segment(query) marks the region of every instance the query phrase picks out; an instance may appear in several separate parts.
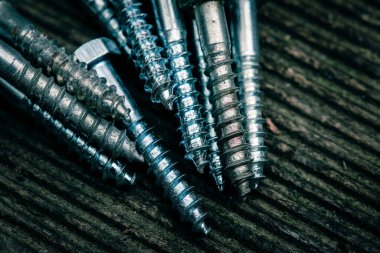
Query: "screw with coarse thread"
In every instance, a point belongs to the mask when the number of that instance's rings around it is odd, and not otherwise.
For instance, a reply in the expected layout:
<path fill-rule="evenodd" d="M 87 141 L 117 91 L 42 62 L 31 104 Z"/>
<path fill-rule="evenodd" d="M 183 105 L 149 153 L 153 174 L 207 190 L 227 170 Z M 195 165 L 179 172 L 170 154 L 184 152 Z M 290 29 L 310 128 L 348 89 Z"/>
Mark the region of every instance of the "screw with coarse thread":
<path fill-rule="evenodd" d="M 164 189 L 165 195 L 172 201 L 173 207 L 180 213 L 182 220 L 191 223 L 193 231 L 208 234 L 209 230 L 205 223 L 206 213 L 203 212 L 199 198 L 195 193 L 192 187 L 184 180 L 184 176 L 179 172 L 177 163 L 170 155 L 169 151 L 165 148 L 161 139 L 154 132 L 154 128 L 150 127 L 146 122 L 135 102 L 115 71 L 109 59 L 110 54 L 120 54 L 120 52 L 115 44 L 112 40 L 105 38 L 100 38 L 87 42 L 75 51 L 75 55 L 79 61 L 85 62 L 89 68 L 95 69 L 100 76 L 104 77 L 116 87 L 119 94 L 124 96 L 127 107 L 131 109 L 130 117 L 131 121 L 127 128 L 130 135 L 136 142 L 137 147 L 144 157 L 149 166 L 149 169 L 156 178 L 156 182 Z"/>
<path fill-rule="evenodd" d="M 92 113 L 71 95 L 66 92 L 64 88 L 54 83 L 52 79 L 43 75 L 40 70 L 35 69 L 31 64 L 16 51 L 4 42 L 0 40 L 0 61 L 0 75 L 7 81 L 14 84 L 18 89 L 44 109 L 63 121 L 67 126 L 71 126 L 79 133 L 86 137 L 89 143 L 93 144 L 103 151 L 110 153 L 113 158 L 116 157 L 125 158 L 131 161 L 143 162 L 143 159 L 136 149 L 135 144 L 130 141 L 127 137 L 125 131 L 121 131 L 105 120 L 96 116 Z"/>
<path fill-rule="evenodd" d="M 131 175 L 120 162 L 112 159 L 103 154 L 70 129 L 65 127 L 59 120 L 53 118 L 52 115 L 45 111 L 38 105 L 34 103 L 26 96 L 2 78 L 0 78 L 0 90 L 4 91 L 8 99 L 10 95 L 12 100 L 16 105 L 20 105 L 27 113 L 32 112 L 34 118 L 45 125 L 47 129 L 53 132 L 62 140 L 67 144 L 69 148 L 77 153 L 81 159 L 85 160 L 86 162 L 90 164 L 92 169 L 100 171 L 103 175 L 104 178 L 112 178 L 119 185 L 127 184 L 130 185 L 134 184 L 136 178 L 135 174 Z"/>
<path fill-rule="evenodd" d="M 131 55 L 137 68 L 141 69 L 140 78 L 145 81 L 145 90 L 150 93 L 152 102 L 156 103 L 160 103 L 167 109 L 172 110 L 175 97 L 173 93 L 173 83 L 171 79 L 171 72 L 166 66 L 167 60 L 161 56 L 162 48 L 158 47 L 156 43 L 157 37 L 151 34 L 152 25 L 148 24 L 146 20 L 146 14 L 141 11 L 140 6 L 142 4 L 135 0 L 112 0 L 110 1 L 118 11 L 119 22 L 126 37 L 127 37 L 128 45 L 131 49 Z"/>
<path fill-rule="evenodd" d="M 251 192 L 251 182 L 253 175 L 250 169 L 250 161 L 247 142 L 245 138 L 246 130 L 243 123 L 244 118 L 240 111 L 240 103 L 236 94 L 237 88 L 234 81 L 235 74 L 232 72 L 231 48 L 228 28 L 223 5 L 221 1 L 207 1 L 203 0 L 194 2 L 193 8 L 198 29 L 202 49 L 207 66 L 206 74 L 210 77 L 208 85 L 211 92 L 211 102 L 213 106 L 213 115 L 216 121 L 216 128 L 222 153 L 221 154 L 222 162 L 224 166 L 223 172 L 241 199 L 245 199 L 246 195 Z M 180 2 L 190 2 L 184 0 Z"/>
<path fill-rule="evenodd" d="M 209 162 L 210 172 L 213 177 L 219 191 L 223 191 L 224 187 L 224 179 L 222 173 L 222 167 L 220 155 L 220 149 L 217 142 L 217 135 L 215 131 L 215 120 L 212 114 L 212 110 L 213 108 L 210 102 L 210 92 L 207 86 L 209 78 L 205 74 L 206 68 L 206 64 L 199 39 L 199 36 L 196 22 L 193 19 L 193 32 L 194 44 L 198 66 L 198 75 L 200 80 L 200 84 L 202 93 L 202 97 L 204 108 L 204 115 L 206 122 L 206 128 L 208 135 L 208 141 L 210 146 L 208 154 Z"/>
<path fill-rule="evenodd" d="M 180 122 L 180 130 L 182 134 L 182 143 L 186 152 L 185 158 L 192 160 L 199 172 L 203 173 L 204 167 L 207 163 L 207 152 L 208 146 L 206 136 L 206 132 L 204 128 L 204 120 L 201 113 L 201 106 L 198 100 L 199 93 L 195 88 L 195 78 L 193 78 L 192 69 L 189 60 L 189 54 L 186 43 L 186 29 L 178 8 L 176 1 L 170 0 L 151 0 L 154 7 L 159 34 L 164 44 L 171 68 L 175 84 L 173 89 L 176 97 L 177 116 Z"/>
<path fill-rule="evenodd" d="M 95 110 L 101 117 L 112 117 L 119 120 L 122 125 L 126 125 L 129 118 L 129 109 L 124 107 L 123 98 L 115 94 L 115 87 L 111 86 L 107 86 L 105 79 L 101 79 L 96 76 L 96 72 L 92 71 L 87 71 L 82 64 L 75 62 L 72 57 L 66 54 L 64 48 L 58 48 L 52 40 L 50 40 L 32 24 L 13 9 L 9 3 L 0 0 L 0 26 L 1 35 L 9 40 L 25 54 L 29 59 L 34 61 L 46 70 L 49 75 L 52 74 L 56 76 L 56 80 L 58 84 L 65 84 L 68 92 L 76 95 L 77 99 L 85 102 L 90 108 Z"/>
<path fill-rule="evenodd" d="M 254 177 L 254 187 L 257 188 L 259 181 L 265 177 L 263 174 L 263 167 L 266 160 L 266 148 L 264 144 L 265 131 L 263 126 L 264 120 L 262 116 L 262 93 L 260 89 L 259 60 L 259 46 L 256 7 L 256 0 L 233 0 L 228 2 L 229 8 L 229 14 L 231 17 L 230 24 L 233 49 L 233 55 L 237 68 L 239 91 L 240 100 L 243 102 L 243 110 L 246 116 L 245 121 L 245 125 L 248 133 L 247 138 L 250 145 L 250 157 L 253 162 L 251 166 Z"/>

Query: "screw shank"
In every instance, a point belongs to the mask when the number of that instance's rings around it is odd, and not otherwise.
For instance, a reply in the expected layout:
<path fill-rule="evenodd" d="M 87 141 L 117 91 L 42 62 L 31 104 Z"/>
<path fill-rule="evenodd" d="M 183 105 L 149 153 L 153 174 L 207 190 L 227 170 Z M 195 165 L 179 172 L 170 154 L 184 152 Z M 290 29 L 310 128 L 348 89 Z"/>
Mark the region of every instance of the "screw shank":
<path fill-rule="evenodd" d="M 184 25 L 183 18 L 179 10 L 177 5 L 176 0 L 152 0 L 153 5 L 154 7 L 155 15 L 157 23 L 159 29 L 158 29 L 161 38 L 164 42 L 166 44 L 178 41 L 185 40 L 186 38 L 186 31 Z"/>
<path fill-rule="evenodd" d="M 259 59 L 259 41 L 258 36 L 256 8 L 255 0 L 233 0 L 227 4 L 229 4 L 229 12 L 231 17 L 230 28 L 231 35 L 233 47 L 233 54 L 235 62 L 240 62 L 244 60 L 243 58 L 252 58 Z"/>
<path fill-rule="evenodd" d="M 216 1 L 209 1 L 195 7 L 194 10 L 195 17 L 197 21 L 198 29 L 199 34 L 203 52 L 206 56 L 213 53 L 217 53 L 219 51 L 230 51 L 230 39 L 228 33 L 228 28 L 226 18 L 224 12 L 223 6 L 220 2 Z"/>

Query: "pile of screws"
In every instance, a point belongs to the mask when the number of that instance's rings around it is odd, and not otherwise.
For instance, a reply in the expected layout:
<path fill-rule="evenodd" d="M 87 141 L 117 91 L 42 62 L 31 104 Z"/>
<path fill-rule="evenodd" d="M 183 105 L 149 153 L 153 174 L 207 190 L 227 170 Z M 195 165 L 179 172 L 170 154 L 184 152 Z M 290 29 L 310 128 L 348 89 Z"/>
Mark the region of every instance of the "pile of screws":
<path fill-rule="evenodd" d="M 233 0 L 224 2 L 216 0 L 151 0 L 159 37 L 153 36 L 153 25 L 149 24 L 138 0 L 83 0 L 83 2 L 109 33 L 112 39 L 100 38 L 88 42 L 77 49 L 73 55 L 68 54 L 4 1 L 0 2 L 0 89 L 25 111 L 30 112 L 50 129 L 93 168 L 102 172 L 103 176 L 112 178 L 119 184 L 134 184 L 136 176 L 123 165 L 123 159 L 133 162 L 146 162 L 155 178 L 185 222 L 192 223 L 192 231 L 207 234 L 209 230 L 205 223 L 206 214 L 203 210 L 199 198 L 180 172 L 179 165 L 164 146 L 164 142 L 146 122 L 141 112 L 113 67 L 109 55 L 126 55 L 132 59 L 152 103 L 159 103 L 169 110 L 175 110 L 186 158 L 193 163 L 198 172 L 203 173 L 207 167 L 219 191 L 223 191 L 226 181 L 240 198 L 244 200 L 249 193 L 257 188 L 263 176 L 263 166 L 266 161 L 260 85 L 259 68 L 259 51 L 255 0 Z M 196 59 L 194 76 L 187 44 L 192 47 Z M 191 9 L 191 18 L 181 15 Z M 190 24 L 189 35 L 185 24 Z M 227 10 L 229 25 L 224 11 Z"/>

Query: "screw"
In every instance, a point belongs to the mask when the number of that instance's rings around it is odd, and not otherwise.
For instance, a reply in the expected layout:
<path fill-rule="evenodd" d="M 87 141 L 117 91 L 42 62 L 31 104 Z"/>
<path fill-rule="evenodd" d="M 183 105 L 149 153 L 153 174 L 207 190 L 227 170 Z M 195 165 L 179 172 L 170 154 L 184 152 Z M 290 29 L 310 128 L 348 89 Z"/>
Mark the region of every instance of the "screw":
<path fill-rule="evenodd" d="M 259 40 L 257 24 L 256 4 L 256 0 L 234 0 L 229 2 L 229 13 L 231 17 L 230 25 L 231 35 L 233 42 L 233 55 L 237 68 L 238 83 L 240 100 L 243 102 L 243 110 L 246 117 L 244 122 L 248 133 L 248 142 L 250 145 L 250 157 L 252 161 L 252 171 L 254 175 L 254 183 L 256 189 L 260 180 L 265 177 L 263 174 L 263 167 L 266 160 L 266 149 L 264 142 L 265 132 L 263 126 L 264 120 L 262 116 L 262 110 L 263 106 L 262 99 L 262 93 L 260 89 L 259 60 Z"/>
<path fill-rule="evenodd" d="M 215 120 L 211 112 L 213 108 L 210 102 L 210 92 L 207 87 L 208 81 L 208 77 L 205 75 L 206 65 L 201 47 L 197 26 L 195 20 L 193 20 L 193 34 L 196 56 L 197 61 L 198 65 L 198 73 L 200 81 L 200 86 L 203 98 L 204 116 L 206 120 L 206 128 L 208 135 L 208 139 L 210 147 L 208 153 L 210 172 L 213 177 L 219 191 L 223 191 L 224 187 L 224 181 L 222 173 L 222 166 L 220 156 L 220 150 L 217 141 L 217 135 L 215 131 Z"/>
<path fill-rule="evenodd" d="M 135 161 L 142 162 L 143 159 L 136 149 L 135 144 L 128 139 L 125 131 L 121 131 L 105 120 L 94 115 L 72 96 L 66 92 L 64 88 L 54 83 L 52 79 L 43 75 L 40 70 L 35 69 L 28 61 L 15 50 L 5 43 L 0 40 L 0 75 L 7 81 L 17 86 L 17 88 L 25 94 L 42 108 L 66 123 L 68 127 L 71 127 L 84 135 L 89 143 L 96 145 L 101 150 L 110 153 L 112 157 L 116 157 L 125 158 L 131 161 Z"/>
<path fill-rule="evenodd" d="M 240 114 L 240 103 L 236 93 L 237 89 L 234 80 L 235 75 L 232 70 L 230 55 L 231 48 L 229 34 L 223 4 L 219 1 L 200 1 L 200 3 L 196 3 L 193 7 L 201 44 L 207 66 L 206 74 L 210 77 L 208 85 L 211 93 L 210 100 L 213 106 L 213 115 L 216 121 L 216 129 L 218 134 L 220 147 L 222 151 L 221 156 L 224 167 L 224 172 L 239 195 L 243 200 L 251 190 L 250 182 L 253 175 L 249 167 L 250 163 L 248 151 L 248 145 L 245 138 L 246 131 L 243 124 L 244 117 Z M 180 1 L 181 6 L 185 6 L 184 1 Z"/>
<path fill-rule="evenodd" d="M 199 93 L 195 88 L 195 83 L 196 79 L 193 76 L 186 43 L 186 31 L 184 23 L 175 0 L 152 0 L 155 11 L 159 34 L 162 40 L 167 53 L 175 84 L 173 90 L 176 97 L 175 103 L 178 111 L 177 116 L 180 122 L 180 129 L 182 133 L 182 143 L 185 148 L 186 154 L 185 158 L 193 161 L 199 172 L 203 173 L 204 167 L 207 163 L 207 152 L 208 146 L 206 136 L 206 132 L 204 128 L 204 120 L 201 114 L 201 106 L 198 100 Z"/>
<path fill-rule="evenodd" d="M 103 154 L 70 129 L 65 127 L 59 120 L 54 119 L 52 115 L 42 109 L 38 104 L 34 103 L 26 96 L 2 78 L 0 78 L 0 86 L 6 93 L 7 97 L 11 96 L 12 101 L 17 105 L 21 105 L 22 109 L 29 113 L 30 111 L 38 122 L 43 122 L 46 128 L 52 131 L 66 143 L 68 147 L 76 152 L 79 156 L 81 158 L 91 165 L 92 169 L 102 172 L 104 177 L 112 177 L 118 185 L 126 184 L 133 185 L 136 178 L 135 174 L 131 175 L 128 172 L 121 163 L 110 158 Z"/>
<path fill-rule="evenodd" d="M 11 5 L 1 0 L 0 5 L 0 34 L 4 37 L 12 42 L 14 46 L 18 47 L 28 58 L 36 62 L 40 66 L 46 69 L 48 75 L 54 74 L 58 84 L 65 84 L 68 92 L 75 94 L 79 101 L 84 101 L 91 109 L 95 109 L 98 114 L 103 117 L 112 117 L 119 120 L 123 125 L 127 124 L 129 109 L 124 107 L 123 98 L 116 95 L 115 88 L 106 84 L 106 80 L 98 78 L 95 72 L 87 71 L 82 64 L 77 63 L 66 53 L 64 48 L 59 48 L 53 41 L 48 39 L 46 35 L 41 32 L 32 24 L 13 9 Z"/>
<path fill-rule="evenodd" d="M 128 45 L 131 49 L 131 56 L 136 67 L 141 70 L 140 77 L 145 83 L 144 87 L 147 92 L 151 93 L 151 99 L 153 103 L 161 103 L 167 109 L 172 110 L 175 98 L 172 91 L 171 71 L 166 67 L 167 59 L 165 59 L 161 56 L 162 48 L 158 47 L 156 43 L 157 37 L 151 34 L 152 25 L 148 24 L 145 19 L 146 14 L 141 12 L 139 2 L 134 0 L 112 0 L 110 1 L 118 11 L 119 21 L 127 39 Z M 103 25 L 110 26 L 106 21 Z"/>
<path fill-rule="evenodd" d="M 154 132 L 154 128 L 148 126 L 135 102 L 115 71 L 111 63 L 106 56 L 109 54 L 120 54 L 113 41 L 105 38 L 99 38 L 86 43 L 76 50 L 75 54 L 79 61 L 87 63 L 87 66 L 96 70 L 99 76 L 104 77 L 117 87 L 119 94 L 123 94 L 126 100 L 127 107 L 131 109 L 130 115 L 131 119 L 130 125 L 127 128 L 128 132 L 135 141 L 138 149 L 144 157 L 149 166 L 149 170 L 156 178 L 156 182 L 164 189 L 165 195 L 171 200 L 173 207 L 178 210 L 183 220 L 192 224 L 192 231 L 208 234 L 209 230 L 205 223 L 206 213 L 202 211 L 200 200 L 194 192 L 192 187 L 183 179 L 184 175 L 179 172 L 177 164 L 163 145 L 161 138 L 158 138 Z"/>
<path fill-rule="evenodd" d="M 121 48 L 128 54 L 126 55 L 131 55 L 131 50 L 127 44 L 127 39 L 124 34 L 122 30 L 121 26 L 117 18 L 113 9 L 111 8 L 108 0 L 81 0 L 99 20 L 103 24 L 110 35 L 112 37 L 116 40 L 120 48 Z"/>

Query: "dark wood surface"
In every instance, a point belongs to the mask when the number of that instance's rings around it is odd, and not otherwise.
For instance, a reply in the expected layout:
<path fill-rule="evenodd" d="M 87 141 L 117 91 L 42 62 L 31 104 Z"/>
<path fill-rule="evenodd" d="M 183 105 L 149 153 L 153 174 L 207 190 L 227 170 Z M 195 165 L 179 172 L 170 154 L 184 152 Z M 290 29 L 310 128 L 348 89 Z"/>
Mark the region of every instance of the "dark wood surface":
<path fill-rule="evenodd" d="M 99 175 L 92 172 L 62 145 L 33 122 L 29 115 L 18 111 L 13 104 L 2 99 L 0 103 L 0 252 L 206 252 L 380 252 L 380 182 L 380 109 L 380 0 L 330 0 L 273 0 L 260 2 L 259 15 L 263 81 L 263 89 L 266 95 L 264 112 L 267 120 L 269 156 L 270 161 L 265 171 L 267 177 L 260 189 L 240 205 L 234 204 L 227 193 L 217 193 L 208 177 L 197 175 L 189 164 L 183 163 L 182 170 L 201 196 L 209 213 L 209 223 L 213 230 L 209 237 L 195 236 L 179 220 L 154 184 L 153 178 L 145 175 L 146 166 L 133 165 L 139 176 L 136 186 L 128 188 L 115 187 L 112 183 L 102 181 Z M 14 5 L 52 38 L 71 52 L 82 43 L 106 34 L 78 1 L 13 0 Z M 167 144 L 180 157 L 184 155 L 178 146 L 179 138 L 175 133 L 176 121 L 173 114 L 165 111 L 159 106 L 150 104 L 132 67 L 121 60 L 119 69 L 148 118 L 156 125 Z"/>

